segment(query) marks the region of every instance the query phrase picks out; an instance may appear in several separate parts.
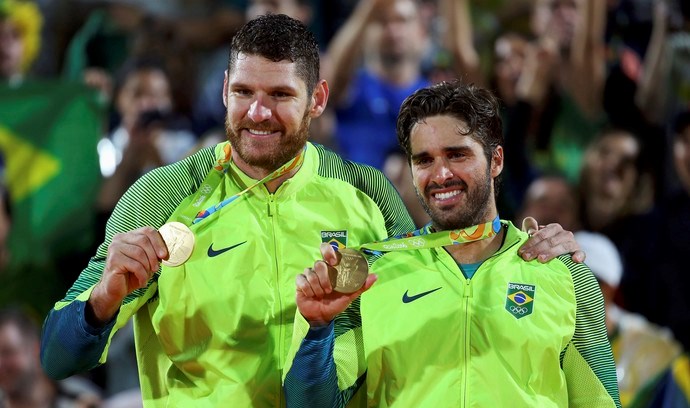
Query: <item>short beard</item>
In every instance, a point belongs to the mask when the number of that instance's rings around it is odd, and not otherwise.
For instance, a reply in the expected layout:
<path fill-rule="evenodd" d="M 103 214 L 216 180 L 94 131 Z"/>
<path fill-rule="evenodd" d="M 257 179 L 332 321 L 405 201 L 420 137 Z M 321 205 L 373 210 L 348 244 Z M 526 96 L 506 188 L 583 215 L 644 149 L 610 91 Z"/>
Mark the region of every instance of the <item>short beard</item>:
<path fill-rule="evenodd" d="M 266 125 L 243 122 L 239 123 L 234 129 L 230 121 L 228 115 L 226 114 L 225 124 L 226 134 L 233 148 L 242 160 L 250 166 L 256 168 L 271 172 L 275 170 L 296 156 L 305 145 L 308 138 L 311 119 L 307 110 L 305 113 L 296 132 L 289 135 L 284 133 L 282 137 L 272 149 L 265 149 L 261 155 L 250 155 L 248 151 L 251 147 L 246 144 L 247 140 L 243 140 L 239 130 L 248 127 L 261 130 L 268 130 Z"/>
<path fill-rule="evenodd" d="M 487 168 L 486 178 L 486 182 L 479 184 L 475 191 L 469 192 L 465 183 L 461 181 L 452 181 L 445 184 L 441 187 L 450 187 L 455 185 L 465 187 L 465 193 L 467 196 L 466 206 L 456 210 L 455 214 L 448 214 L 438 209 L 433 209 L 432 210 L 415 185 L 415 191 L 423 207 L 432 220 L 432 225 L 436 231 L 453 230 L 466 228 L 486 222 L 487 213 L 491 198 L 491 181 L 490 172 Z"/>

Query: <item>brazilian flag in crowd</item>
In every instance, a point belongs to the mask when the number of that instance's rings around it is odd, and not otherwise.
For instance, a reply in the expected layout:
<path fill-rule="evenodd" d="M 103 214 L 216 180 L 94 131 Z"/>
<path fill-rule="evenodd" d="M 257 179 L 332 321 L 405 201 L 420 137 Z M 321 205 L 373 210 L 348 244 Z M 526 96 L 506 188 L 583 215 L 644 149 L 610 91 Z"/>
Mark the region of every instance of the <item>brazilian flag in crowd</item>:
<path fill-rule="evenodd" d="M 97 98 L 96 92 L 79 83 L 55 81 L 27 81 L 16 87 L 0 86 L 0 153 L 4 160 L 3 181 L 9 193 L 12 224 L 9 239 L 10 260 L 0 273 L 0 304 L 25 303 L 40 312 L 63 296 L 65 287 L 84 266 L 81 256 L 93 248 L 95 237 L 95 203 L 101 179 L 97 153 L 97 144 L 102 132 L 103 109 Z"/>

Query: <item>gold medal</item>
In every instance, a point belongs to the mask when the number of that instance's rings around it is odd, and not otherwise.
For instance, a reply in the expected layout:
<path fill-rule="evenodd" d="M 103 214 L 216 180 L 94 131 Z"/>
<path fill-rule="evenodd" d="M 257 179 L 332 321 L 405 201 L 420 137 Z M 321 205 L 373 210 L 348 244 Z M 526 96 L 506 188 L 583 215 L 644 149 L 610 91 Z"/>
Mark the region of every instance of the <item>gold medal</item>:
<path fill-rule="evenodd" d="M 336 273 L 330 275 L 331 283 L 335 291 L 342 293 L 352 293 L 358 290 L 363 286 L 368 275 L 368 263 L 362 254 L 355 249 L 345 248 L 339 251 L 342 256 L 339 265 L 335 267 Z"/>
<path fill-rule="evenodd" d="M 173 267 L 180 266 L 188 260 L 194 250 L 195 238 L 193 233 L 185 224 L 178 222 L 169 222 L 160 227 L 159 232 L 166 244 L 168 250 L 169 256 L 167 260 L 161 260 L 162 264 Z"/>

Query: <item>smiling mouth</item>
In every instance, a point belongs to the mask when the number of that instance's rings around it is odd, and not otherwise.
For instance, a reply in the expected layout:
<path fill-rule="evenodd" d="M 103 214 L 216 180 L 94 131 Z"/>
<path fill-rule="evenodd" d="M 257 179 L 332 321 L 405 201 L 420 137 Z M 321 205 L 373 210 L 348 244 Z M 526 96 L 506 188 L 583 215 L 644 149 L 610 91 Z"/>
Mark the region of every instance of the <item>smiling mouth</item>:
<path fill-rule="evenodd" d="M 448 200 L 449 199 L 460 194 L 462 192 L 459 190 L 454 190 L 446 192 L 432 194 L 433 198 L 440 201 Z"/>
<path fill-rule="evenodd" d="M 273 135 L 280 132 L 277 131 L 271 130 L 264 130 L 245 128 L 246 132 L 253 136 L 268 136 Z"/>

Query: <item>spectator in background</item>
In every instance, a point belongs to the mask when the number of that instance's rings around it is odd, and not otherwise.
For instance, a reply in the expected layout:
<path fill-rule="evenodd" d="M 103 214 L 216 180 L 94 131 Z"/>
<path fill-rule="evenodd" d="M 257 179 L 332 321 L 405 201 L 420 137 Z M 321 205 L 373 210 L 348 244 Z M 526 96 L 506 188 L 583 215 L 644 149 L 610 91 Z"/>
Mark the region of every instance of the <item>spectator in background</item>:
<path fill-rule="evenodd" d="M 0 0 L 0 80 L 15 86 L 22 82 L 26 73 L 37 56 L 40 48 L 40 33 L 42 25 L 42 17 L 37 6 L 33 2 L 18 0 Z"/>
<path fill-rule="evenodd" d="M 659 305 L 651 305 L 661 309 L 653 316 L 661 324 L 667 325 L 682 344 L 686 351 L 690 350 L 690 301 L 686 291 L 690 286 L 686 255 L 690 244 L 690 237 L 685 233 L 690 227 L 690 109 L 678 114 L 673 123 L 673 163 L 679 183 L 675 190 L 669 194 L 659 207 L 652 225 L 659 228 L 656 247 L 659 251 L 648 260 L 648 265 L 659 271 L 655 275 L 655 281 L 662 286 L 656 291 Z M 626 287 L 630 290 L 624 294 L 627 301 L 634 305 L 638 297 L 650 293 L 647 285 L 649 270 L 644 270 L 644 263 L 637 266 L 635 277 L 636 284 Z M 644 246 L 641 241 L 637 246 Z"/>
<path fill-rule="evenodd" d="M 653 181 L 645 163 L 642 144 L 637 136 L 627 130 L 611 128 L 603 131 L 588 147 L 584 158 L 580 180 L 580 202 L 581 218 L 584 229 L 600 232 L 604 232 L 616 241 L 612 235 L 616 235 L 621 226 L 619 224 L 626 222 L 627 217 L 642 214 L 650 210 L 653 204 L 654 192 Z"/>
<path fill-rule="evenodd" d="M 538 220 L 543 224 L 558 223 L 562 225 L 564 229 L 571 231 L 578 231 L 580 227 L 577 194 L 575 189 L 564 177 L 555 175 L 551 176 L 543 176 L 533 181 L 529 186 L 526 192 L 524 201 L 516 219 L 516 225 L 527 216 L 533 217 Z"/>
<path fill-rule="evenodd" d="M 327 51 L 329 69 L 324 69 L 324 76 L 331 85 L 331 95 L 336 115 L 336 143 L 341 153 L 347 158 L 382 169 L 387 156 L 399 149 L 395 135 L 395 124 L 399 108 L 404 98 L 419 88 L 429 85 L 430 81 L 422 75 L 423 50 L 429 46 L 428 28 L 423 24 L 418 0 L 375 0 L 360 2 L 332 40 Z M 452 34 L 448 36 L 455 42 L 447 46 L 452 50 L 460 50 L 452 54 L 462 56 L 465 60 L 457 62 L 457 67 L 468 67 L 477 63 L 474 48 L 455 44 L 471 41 L 470 35 L 461 35 L 459 30 L 465 28 L 464 21 L 457 22 L 456 19 L 466 18 L 467 14 L 456 9 L 467 8 L 467 1 L 444 0 L 440 3 L 449 14 L 443 16 Z"/>
<path fill-rule="evenodd" d="M 681 353 L 681 347 L 673 338 L 672 334 L 668 329 L 659 327 L 651 323 L 641 315 L 628 312 L 615 304 L 614 300 L 622 275 L 623 267 L 619 253 L 614 244 L 605 235 L 578 230 L 575 234 L 575 239 L 587 253 L 586 263 L 598 281 L 603 294 L 606 308 L 606 325 L 614 356 L 622 407 L 630 406 L 636 395 L 670 365 L 673 359 Z"/>
<path fill-rule="evenodd" d="M 60 381 L 52 381 L 44 373 L 41 367 L 39 356 L 40 346 L 38 325 L 25 313 L 19 309 L 11 308 L 0 309 L 0 406 L 10 408 L 24 407 L 31 408 L 59 408 L 63 407 L 84 408 L 94 408 L 99 406 L 101 400 L 98 388 L 88 381 L 79 377 L 73 377 Z"/>
<path fill-rule="evenodd" d="M 512 38 L 512 43 L 506 42 L 511 36 L 501 37 L 502 42 L 497 44 L 496 51 L 504 54 L 507 44 L 515 48 L 517 66 L 499 90 L 514 104 L 509 106 L 505 114 L 506 120 L 507 182 L 526 187 L 534 176 L 529 170 L 521 167 L 520 154 L 527 155 L 527 162 L 538 171 L 556 172 L 563 175 L 572 183 L 577 183 L 584 150 L 589 142 L 597 132 L 603 120 L 602 100 L 605 77 L 604 40 L 604 18 L 606 3 L 598 0 L 536 0 L 533 7 L 531 25 L 534 38 L 526 48 L 519 37 Z M 521 199 L 519 189 L 514 200 L 519 203 Z"/>
<path fill-rule="evenodd" d="M 105 178 L 100 195 L 99 205 L 102 212 L 109 214 L 123 193 L 144 173 L 154 168 L 180 160 L 192 151 L 196 143 L 196 137 L 187 129 L 189 125 L 182 117 L 176 115 L 169 77 L 163 65 L 155 59 L 134 59 L 125 64 L 119 76 L 114 105 L 120 122 L 110 135 L 99 143 L 99 154 L 102 172 Z"/>

